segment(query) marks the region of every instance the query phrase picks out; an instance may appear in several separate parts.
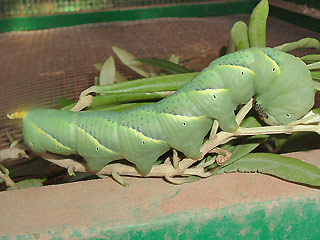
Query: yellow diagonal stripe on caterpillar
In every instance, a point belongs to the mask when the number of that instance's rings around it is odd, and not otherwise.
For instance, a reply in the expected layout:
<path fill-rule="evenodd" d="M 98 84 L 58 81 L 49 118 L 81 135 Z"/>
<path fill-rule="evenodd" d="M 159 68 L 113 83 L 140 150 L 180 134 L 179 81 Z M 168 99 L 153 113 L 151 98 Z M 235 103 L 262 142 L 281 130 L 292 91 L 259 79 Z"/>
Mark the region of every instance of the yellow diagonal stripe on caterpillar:
<path fill-rule="evenodd" d="M 136 134 L 144 140 L 149 141 L 153 141 L 151 142 L 164 144 L 167 142 L 162 140 L 152 138 L 150 137 L 145 136 L 144 134 L 133 128 L 128 127 L 123 125 L 120 126 L 123 127 L 127 129 L 135 134 Z M 174 116 L 176 116 L 175 114 Z"/>
<path fill-rule="evenodd" d="M 229 68 L 240 69 L 238 70 L 250 72 L 251 74 L 256 75 L 256 73 L 252 70 L 248 68 L 242 66 L 236 65 L 218 65 L 220 69 L 221 68 L 225 68 L 223 67 Z"/>
<path fill-rule="evenodd" d="M 19 111 L 21 112 L 15 112 L 11 114 L 8 113 L 7 116 L 7 118 L 12 120 L 13 119 L 21 119 L 25 118 L 28 112 L 24 111 Z"/>
<path fill-rule="evenodd" d="M 53 141 L 56 145 L 58 147 L 61 149 L 69 151 L 75 151 L 75 149 L 73 149 L 61 143 L 56 139 L 48 133 L 43 130 L 36 125 L 37 124 L 31 123 L 32 126 L 39 132 L 44 135 L 45 135 Z M 31 145 L 33 144 L 31 143 L 30 143 Z"/>
<path fill-rule="evenodd" d="M 81 127 L 77 126 L 74 126 L 78 129 L 83 133 L 87 135 L 97 146 L 98 147 L 105 150 L 107 152 L 113 154 L 122 154 L 117 152 L 116 152 L 112 150 L 101 144 L 98 140 L 83 129 Z"/>
<path fill-rule="evenodd" d="M 191 120 L 189 119 L 196 120 L 200 120 L 202 118 L 208 118 L 205 116 L 201 116 L 193 117 L 195 116 L 190 117 L 192 116 L 187 116 L 177 115 L 170 113 L 160 113 L 158 114 L 166 115 L 170 117 L 173 117 L 179 120 Z"/>
<path fill-rule="evenodd" d="M 212 93 L 217 93 L 231 91 L 228 89 L 222 88 L 220 89 L 213 89 L 197 90 L 196 92 L 201 94 Z"/>
<path fill-rule="evenodd" d="M 272 64 L 275 68 L 274 72 L 276 71 L 280 73 L 281 73 L 280 67 L 275 60 L 274 60 L 264 52 L 262 50 L 258 50 L 265 56 L 266 61 L 268 61 L 272 63 Z"/>

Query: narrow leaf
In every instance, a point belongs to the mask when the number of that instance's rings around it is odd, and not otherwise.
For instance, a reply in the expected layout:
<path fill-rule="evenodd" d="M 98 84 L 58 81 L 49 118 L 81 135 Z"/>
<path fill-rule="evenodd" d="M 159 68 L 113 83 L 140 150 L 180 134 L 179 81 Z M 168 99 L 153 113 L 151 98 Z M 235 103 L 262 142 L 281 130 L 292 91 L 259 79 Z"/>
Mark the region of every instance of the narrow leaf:
<path fill-rule="evenodd" d="M 34 187 L 39 187 L 43 186 L 43 184 L 41 180 L 37 179 L 26 179 L 28 180 L 24 180 L 17 183 L 16 184 L 20 190 L 21 189 L 22 189 Z M 9 187 L 8 189 L 7 187 L 7 191 L 12 190 L 14 189 L 11 187 Z"/>
<path fill-rule="evenodd" d="M 249 27 L 249 38 L 250 46 L 253 47 L 266 47 L 266 27 L 267 19 L 269 11 L 269 5 L 267 0 L 261 0 L 259 4 L 256 6 L 251 15 Z"/>
<path fill-rule="evenodd" d="M 134 80 L 130 81 L 122 82 L 106 86 L 92 86 L 81 93 L 80 98 L 85 96 L 88 94 L 93 92 L 98 93 L 109 93 L 132 92 L 147 92 L 170 91 L 174 91 L 178 89 L 187 82 L 193 79 L 198 73 L 193 73 L 179 74 L 171 75 L 159 76 Z"/>
<path fill-rule="evenodd" d="M 136 102 L 132 103 L 127 103 L 121 104 L 109 105 L 101 106 L 93 108 L 86 110 L 87 111 L 114 111 L 114 112 L 127 110 L 136 108 L 142 106 L 149 105 L 154 103 L 156 102 L 139 102 L 135 103 Z"/>
<path fill-rule="evenodd" d="M 228 39 L 228 43 L 226 47 L 225 46 L 221 47 L 219 52 L 219 56 L 222 56 L 226 54 L 231 53 L 236 51 L 236 47 L 234 41 L 232 40 L 231 33 L 230 34 L 230 35 Z"/>
<path fill-rule="evenodd" d="M 112 47 L 112 48 L 115 53 L 124 64 L 128 67 L 135 71 L 141 75 L 145 77 L 150 77 L 150 75 L 149 73 L 142 62 L 138 60 L 138 58 L 128 51 L 117 47 L 115 46 Z"/>
<path fill-rule="evenodd" d="M 320 148 L 320 135 L 316 133 L 312 132 L 298 132 L 300 133 L 295 133 L 291 135 L 287 136 L 287 138 L 284 144 L 279 148 L 279 152 L 277 153 L 285 153 L 301 151 L 306 151 Z"/>
<path fill-rule="evenodd" d="M 311 38 L 305 38 L 295 42 L 286 43 L 282 45 L 275 47 L 275 49 L 280 50 L 284 52 L 288 52 L 299 49 L 310 48 L 314 48 L 319 49 L 320 47 L 320 43 L 317 39 Z"/>
<path fill-rule="evenodd" d="M 115 75 L 114 80 L 115 78 L 115 83 L 124 82 L 125 82 L 129 80 L 117 71 L 115 71 Z"/>
<path fill-rule="evenodd" d="M 179 57 L 173 54 L 173 55 L 170 56 L 169 61 L 176 64 L 179 64 Z"/>
<path fill-rule="evenodd" d="M 237 172 L 249 172 L 254 173 L 254 172 L 272 175 L 286 180 L 298 183 L 305 184 L 313 186 L 320 186 L 320 169 L 312 164 L 293 158 L 275 154 L 267 153 L 252 153 L 245 156 L 234 163 L 220 169 L 216 174 L 226 173 Z"/>
<path fill-rule="evenodd" d="M 320 71 L 311 71 L 311 75 L 314 80 L 320 80 Z"/>
<path fill-rule="evenodd" d="M 313 109 L 312 112 L 318 114 L 320 114 L 320 108 L 315 108 L 317 109 Z"/>
<path fill-rule="evenodd" d="M 60 97 L 59 98 L 58 96 L 57 101 L 61 107 L 62 108 L 71 104 L 75 103 L 75 101 L 71 99 Z"/>
<path fill-rule="evenodd" d="M 306 65 L 308 66 L 306 67 L 310 70 L 320 69 L 320 62 L 315 62 L 311 64 Z"/>
<path fill-rule="evenodd" d="M 315 90 L 320 91 L 320 82 L 313 81 L 313 86 Z M 319 79 L 320 81 L 320 78 Z"/>
<path fill-rule="evenodd" d="M 236 161 L 252 151 L 262 143 L 267 137 L 268 139 L 268 135 L 256 135 L 254 136 L 250 136 L 243 139 L 240 139 L 240 141 L 237 141 L 237 145 L 235 147 L 232 152 L 231 160 L 227 162 L 225 166 L 230 164 L 235 161 Z M 261 125 L 257 120 L 256 118 L 252 117 L 248 117 L 241 123 L 241 127 L 248 127 L 246 128 L 255 127 L 261 127 Z"/>
<path fill-rule="evenodd" d="M 100 71 L 99 80 L 99 85 L 109 85 L 114 83 L 115 77 L 115 64 L 114 60 L 112 56 L 110 56 L 105 62 L 102 67 Z"/>
<path fill-rule="evenodd" d="M 305 62 L 311 63 L 315 62 L 319 62 L 320 60 L 320 54 L 310 54 L 312 55 L 308 55 L 301 57 L 301 61 L 302 60 Z"/>
<path fill-rule="evenodd" d="M 208 171 L 212 169 L 215 171 L 221 168 L 232 164 L 240 159 L 252 151 L 256 148 L 264 141 L 268 138 L 268 135 L 254 135 L 256 136 L 251 136 L 234 140 L 230 141 L 220 147 L 232 153 L 232 155 L 230 159 L 222 166 L 218 166 L 216 163 L 212 165 L 206 169 Z M 261 124 L 253 117 L 249 117 L 245 119 L 244 120 L 241 124 L 242 127 L 261 127 Z"/>
<path fill-rule="evenodd" d="M 98 63 L 92 65 L 95 67 L 98 71 L 100 71 L 103 65 L 104 64 Z"/>
<path fill-rule="evenodd" d="M 142 61 L 140 62 L 146 63 L 154 67 L 157 67 L 163 70 L 173 73 L 178 74 L 187 73 L 191 73 L 192 71 L 182 66 L 169 61 L 164 59 L 154 58 L 143 58 L 138 60 Z"/>
<path fill-rule="evenodd" d="M 248 32 L 248 28 L 246 24 L 242 21 L 237 21 L 233 26 L 231 30 L 231 36 L 234 43 L 238 51 L 239 50 L 245 49 L 250 47 L 249 45 Z"/>

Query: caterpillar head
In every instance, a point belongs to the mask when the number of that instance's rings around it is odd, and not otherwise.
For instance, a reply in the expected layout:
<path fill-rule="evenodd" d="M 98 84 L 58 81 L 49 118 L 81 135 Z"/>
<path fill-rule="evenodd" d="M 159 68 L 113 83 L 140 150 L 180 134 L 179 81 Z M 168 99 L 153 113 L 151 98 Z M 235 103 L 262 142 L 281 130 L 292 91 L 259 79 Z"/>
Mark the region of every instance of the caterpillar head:
<path fill-rule="evenodd" d="M 263 121 L 269 125 L 284 125 L 289 123 L 293 121 L 298 119 L 299 117 L 294 114 L 295 115 L 292 115 L 286 111 L 282 111 L 282 113 L 274 115 L 272 115 L 265 110 L 263 108 L 260 103 L 256 103 L 255 105 L 255 109 L 258 114 Z"/>
<path fill-rule="evenodd" d="M 314 104 L 315 93 L 310 72 L 304 62 L 300 59 L 290 54 L 271 49 L 263 49 L 263 53 L 259 59 L 264 59 L 264 62 L 255 63 L 257 67 L 255 70 L 257 74 L 256 89 L 256 94 L 255 99 L 256 103 L 255 108 L 263 120 L 270 125 L 285 125 L 302 117 L 308 113 Z"/>
<path fill-rule="evenodd" d="M 296 83 L 291 83 L 290 87 L 288 83 L 284 84 L 286 88 L 279 88 L 279 86 L 275 86 L 275 89 L 270 88 L 266 93 L 256 97 L 255 109 L 262 119 L 265 122 L 270 125 L 285 125 L 290 123 L 302 117 L 308 113 L 314 104 L 315 93 L 310 76 L 306 75 L 305 78 L 301 78 L 297 79 Z M 279 82 L 283 81 L 290 82 L 290 79 L 279 79 L 278 78 Z M 291 79 L 295 78 L 293 73 Z"/>

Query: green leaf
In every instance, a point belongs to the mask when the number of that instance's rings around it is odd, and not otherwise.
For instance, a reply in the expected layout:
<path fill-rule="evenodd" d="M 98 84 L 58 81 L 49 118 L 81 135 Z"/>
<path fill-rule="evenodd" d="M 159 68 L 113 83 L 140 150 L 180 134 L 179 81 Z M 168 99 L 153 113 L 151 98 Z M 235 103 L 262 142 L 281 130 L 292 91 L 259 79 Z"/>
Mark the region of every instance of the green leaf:
<path fill-rule="evenodd" d="M 305 38 L 298 41 L 289 43 L 286 43 L 282 45 L 273 48 L 280 50 L 284 52 L 288 52 L 299 49 L 310 48 L 314 48 L 319 49 L 320 47 L 320 43 L 317 39 L 311 38 Z"/>
<path fill-rule="evenodd" d="M 86 109 L 91 109 L 100 106 L 104 106 L 112 104 L 126 103 L 131 102 L 138 102 L 144 100 L 159 100 L 168 96 L 170 92 L 166 91 L 162 92 L 144 93 L 112 93 L 101 96 L 94 96 L 93 99 L 92 104 Z"/>
<path fill-rule="evenodd" d="M 249 38 L 250 46 L 253 47 L 266 47 L 266 26 L 269 10 L 269 5 L 267 0 L 261 0 L 259 4 L 256 6 L 251 15 L 249 27 Z"/>
<path fill-rule="evenodd" d="M 320 71 L 311 71 L 311 77 L 315 80 L 320 80 Z"/>
<path fill-rule="evenodd" d="M 128 103 L 120 104 L 110 105 L 100 106 L 93 108 L 91 108 L 85 111 L 112 111 L 116 112 L 121 111 L 132 109 L 143 106 L 148 105 L 155 103 L 156 102 L 139 102 L 137 103 Z"/>
<path fill-rule="evenodd" d="M 242 21 L 237 21 L 233 26 L 231 30 L 231 34 L 232 40 L 234 43 L 238 51 L 239 50 L 245 49 L 250 47 L 249 45 L 248 32 L 248 28 L 246 24 Z"/>
<path fill-rule="evenodd" d="M 279 150 L 279 153 L 285 153 L 301 151 L 306 151 L 320 148 L 320 135 L 316 133 L 312 132 L 298 132 L 300 133 L 295 133 L 291 135 L 287 136 L 287 141 L 283 144 Z"/>
<path fill-rule="evenodd" d="M 17 183 L 16 184 L 20 190 L 21 189 L 22 189 L 34 187 L 39 187 L 43 186 L 43 184 L 41 180 L 39 179 L 26 179 L 28 180 L 24 180 Z M 6 189 L 8 190 L 6 191 L 13 190 L 13 189 L 14 188 L 10 187 Z"/>
<path fill-rule="evenodd" d="M 62 108 L 71 104 L 75 103 L 75 101 L 67 98 L 59 97 L 58 96 L 57 101 L 61 107 Z"/>
<path fill-rule="evenodd" d="M 308 55 L 301 57 L 301 61 L 302 60 L 305 62 L 311 63 L 315 62 L 319 62 L 320 60 L 320 54 L 310 54 L 312 55 Z"/>
<path fill-rule="evenodd" d="M 99 85 L 109 85 L 114 83 L 115 77 L 115 73 L 116 69 L 115 68 L 115 64 L 114 60 L 112 56 L 110 56 L 105 62 L 102 67 L 100 71 L 99 80 Z"/>
<path fill-rule="evenodd" d="M 221 47 L 219 52 L 219 56 L 222 56 L 226 54 L 231 53 L 236 51 L 236 47 L 235 44 L 232 39 L 231 34 L 230 35 L 228 41 L 228 42 L 227 46 L 225 46 Z"/>
<path fill-rule="evenodd" d="M 169 59 L 170 62 L 177 64 L 179 64 L 179 57 L 173 54 L 172 54 Z"/>
<path fill-rule="evenodd" d="M 315 90 L 320 91 L 320 82 L 313 81 L 313 86 Z M 319 80 L 320 80 L 320 79 L 319 78 Z"/>
<path fill-rule="evenodd" d="M 95 67 L 98 71 L 100 71 L 103 65 L 104 64 L 98 63 L 92 65 Z"/>
<path fill-rule="evenodd" d="M 115 83 L 124 82 L 128 81 L 129 80 L 117 71 L 115 71 L 115 77 L 114 78 L 115 82 L 114 80 Z"/>
<path fill-rule="evenodd" d="M 138 58 L 128 51 L 117 47 L 115 46 L 112 47 L 112 48 L 115 53 L 124 64 L 128 67 L 135 71 L 141 75 L 145 77 L 150 77 L 150 73 L 147 70 L 142 62 L 138 60 Z"/>
<path fill-rule="evenodd" d="M 254 172 L 266 174 L 271 175 L 290 181 L 298 183 L 305 184 L 313 186 L 320 186 L 320 169 L 312 164 L 293 158 L 275 154 L 267 153 L 251 153 L 240 159 L 236 162 L 220 169 L 216 174 L 226 173 L 237 172 L 249 172 L 254 173 Z"/>
<path fill-rule="evenodd" d="M 251 136 L 240 139 L 237 142 L 235 147 L 232 151 L 232 155 L 230 159 L 224 166 L 228 165 L 236 161 L 252 151 L 257 147 L 270 136 L 266 135 L 254 135 L 256 136 Z M 261 127 L 261 125 L 256 118 L 252 117 L 248 117 L 242 122 L 241 127 L 248 127 L 246 128 L 255 127 Z"/>
<path fill-rule="evenodd" d="M 317 114 L 320 114 L 320 108 L 315 108 L 317 109 L 314 109 L 311 111 Z"/>
<path fill-rule="evenodd" d="M 214 169 L 214 171 L 234 163 L 235 162 L 252 151 L 268 138 L 268 135 L 254 135 L 256 136 L 251 136 L 238 139 L 231 141 L 226 144 L 225 144 L 220 147 L 232 153 L 232 155 L 230 159 L 222 166 L 218 166 L 216 163 L 207 168 L 206 170 L 209 170 Z M 244 127 L 261 127 L 261 124 L 253 117 L 248 117 L 242 122 L 241 126 Z"/>
<path fill-rule="evenodd" d="M 169 61 L 164 59 L 154 58 L 140 58 L 139 60 L 144 63 L 146 63 L 154 67 L 157 67 L 163 70 L 167 71 L 171 73 L 181 74 L 185 73 L 189 73 L 194 72 L 182 66 Z"/>
<path fill-rule="evenodd" d="M 80 97 L 86 96 L 88 94 L 93 92 L 98 93 L 109 93 L 132 92 L 147 92 L 170 91 L 174 91 L 178 89 L 187 82 L 191 80 L 199 74 L 195 72 L 195 73 L 178 74 L 152 77 L 117 83 L 111 85 L 105 86 L 93 86 L 85 90 L 81 93 Z"/>
<path fill-rule="evenodd" d="M 314 63 L 307 65 L 307 68 L 310 70 L 320 69 L 320 62 L 314 62 Z"/>

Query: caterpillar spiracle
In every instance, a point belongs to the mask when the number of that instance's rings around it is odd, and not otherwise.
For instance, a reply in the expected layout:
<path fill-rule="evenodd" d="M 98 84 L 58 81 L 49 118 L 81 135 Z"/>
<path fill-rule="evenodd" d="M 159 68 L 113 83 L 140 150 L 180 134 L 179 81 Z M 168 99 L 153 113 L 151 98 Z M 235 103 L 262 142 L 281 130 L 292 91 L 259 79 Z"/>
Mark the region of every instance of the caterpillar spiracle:
<path fill-rule="evenodd" d="M 98 171 L 113 160 L 126 159 L 136 165 L 138 171 L 144 175 L 148 174 L 156 161 L 162 154 L 173 148 L 183 153 L 188 157 L 196 159 L 201 156 L 200 148 L 215 119 L 219 121 L 222 130 L 230 132 L 236 131 L 238 127 L 235 118 L 235 110 L 239 104 L 244 104 L 254 97 L 256 104 L 256 108 L 265 122 L 270 125 L 287 124 L 302 117 L 310 110 L 314 103 L 314 90 L 310 73 L 306 66 L 300 59 L 289 54 L 271 48 L 251 48 L 226 55 L 215 60 L 197 76 L 173 94 L 156 103 L 120 112 L 75 112 L 51 109 L 43 109 L 30 111 L 23 115 L 23 134 L 25 143 L 36 152 L 48 152 L 65 155 L 78 154 L 84 158 L 92 171 Z"/>

